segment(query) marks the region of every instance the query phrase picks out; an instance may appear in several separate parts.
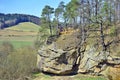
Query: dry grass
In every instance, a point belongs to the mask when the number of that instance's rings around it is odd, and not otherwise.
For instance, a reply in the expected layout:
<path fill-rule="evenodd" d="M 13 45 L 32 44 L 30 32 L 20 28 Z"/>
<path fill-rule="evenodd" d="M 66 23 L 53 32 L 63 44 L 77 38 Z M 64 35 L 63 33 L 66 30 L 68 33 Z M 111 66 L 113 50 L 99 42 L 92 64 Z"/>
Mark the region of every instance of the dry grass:
<path fill-rule="evenodd" d="M 60 36 L 56 41 L 56 43 L 58 46 L 57 47 L 61 49 L 66 49 L 75 48 L 80 42 L 80 38 L 77 38 L 81 36 L 80 35 L 78 31 L 74 30 L 73 29 L 71 33 L 69 32 L 70 33 L 65 33 L 61 35 Z"/>
<path fill-rule="evenodd" d="M 81 74 L 75 75 L 61 76 L 54 76 L 56 75 L 53 76 L 40 73 L 39 74 L 35 74 L 36 76 L 36 78 L 32 80 L 108 80 L 104 77 L 97 76 L 83 75 Z"/>
<path fill-rule="evenodd" d="M 33 23 L 29 22 L 25 22 L 21 23 L 15 26 L 10 26 L 12 27 L 7 28 L 7 30 L 11 30 L 20 31 L 26 31 L 35 32 L 39 30 L 40 26 L 37 25 Z"/>
<path fill-rule="evenodd" d="M 80 29 L 76 29 L 76 30 L 72 28 L 67 28 L 69 29 L 65 29 L 61 32 L 59 33 L 62 35 L 69 35 L 75 33 L 73 32 L 78 32 L 79 30 Z"/>
<path fill-rule="evenodd" d="M 10 46 L 7 42 L 7 45 L 5 44 L 1 46 L 0 51 L 0 55 L 4 55 L 2 56 L 0 56 L 0 76 L 0 80 L 29 80 L 27 79 L 29 76 L 30 78 L 33 72 L 36 67 L 36 62 L 35 64 L 36 60 L 36 50 L 35 52 L 34 48 L 28 47 L 20 48 L 16 50 L 12 50 L 9 48 Z M 4 57 L 4 59 L 1 59 L 2 58 Z M 7 50 L 6 48 L 7 46 Z M 5 55 L 6 54 L 8 55 Z"/>
<path fill-rule="evenodd" d="M 0 36 L 19 36 L 23 35 L 21 36 L 29 35 L 33 36 L 37 34 L 37 30 L 36 32 L 24 31 L 11 30 L 1 30 L 0 32 Z"/>

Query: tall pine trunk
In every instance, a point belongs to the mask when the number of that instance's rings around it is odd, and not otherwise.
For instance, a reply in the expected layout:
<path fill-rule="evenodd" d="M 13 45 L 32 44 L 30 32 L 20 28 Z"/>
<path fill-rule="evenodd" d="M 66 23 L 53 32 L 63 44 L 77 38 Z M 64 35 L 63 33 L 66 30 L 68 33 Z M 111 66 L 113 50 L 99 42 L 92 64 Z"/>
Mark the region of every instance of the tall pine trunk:
<path fill-rule="evenodd" d="M 106 51 L 106 47 L 104 38 L 103 27 L 103 22 L 101 20 L 100 27 L 100 34 L 101 40 L 102 50 L 105 51 Z"/>

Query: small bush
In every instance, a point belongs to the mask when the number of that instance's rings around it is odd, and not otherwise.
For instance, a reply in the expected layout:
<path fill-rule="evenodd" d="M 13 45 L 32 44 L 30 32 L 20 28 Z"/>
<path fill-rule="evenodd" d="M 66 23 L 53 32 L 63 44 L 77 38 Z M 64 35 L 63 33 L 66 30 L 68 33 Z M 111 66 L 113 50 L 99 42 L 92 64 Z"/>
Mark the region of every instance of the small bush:
<path fill-rule="evenodd" d="M 30 77 L 33 71 L 36 67 L 36 54 L 35 54 L 36 52 L 33 48 L 29 47 L 24 47 L 26 48 L 21 48 L 16 50 L 16 51 L 11 52 L 6 58 L 3 63 L 5 64 L 0 65 L 0 79 L 3 80 L 14 80 L 18 79 L 20 80 L 24 80 L 29 77 Z"/>
<path fill-rule="evenodd" d="M 43 28 L 39 29 L 36 40 L 35 39 L 34 45 L 36 49 L 37 47 L 37 49 L 41 47 L 45 44 L 46 40 L 50 35 L 49 33 L 48 35 L 48 32 L 46 28 Z"/>
<path fill-rule="evenodd" d="M 14 49 L 13 45 L 8 42 L 3 42 L 0 46 L 0 70 L 2 66 L 4 68 L 5 61 L 7 58 L 7 57 Z M 1 69 L 0 72 L 1 74 Z"/>
<path fill-rule="evenodd" d="M 110 28 L 110 35 L 111 37 L 115 36 L 115 32 L 116 32 L 115 26 L 114 26 Z"/>
<path fill-rule="evenodd" d="M 12 44 L 8 42 L 3 42 L 0 47 L 0 53 L 3 53 L 7 55 L 10 53 L 14 50 L 14 48 Z"/>

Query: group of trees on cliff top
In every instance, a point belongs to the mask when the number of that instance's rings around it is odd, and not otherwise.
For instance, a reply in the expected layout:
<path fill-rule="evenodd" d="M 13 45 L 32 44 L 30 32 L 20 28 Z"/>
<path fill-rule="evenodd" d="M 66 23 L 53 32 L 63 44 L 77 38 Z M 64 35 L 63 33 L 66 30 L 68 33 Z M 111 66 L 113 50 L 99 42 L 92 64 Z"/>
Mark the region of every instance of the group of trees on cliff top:
<path fill-rule="evenodd" d="M 68 3 L 66 5 L 63 1 L 59 3 L 58 7 L 55 9 L 48 5 L 45 6 L 42 11 L 41 20 L 41 26 L 46 26 L 50 29 L 50 33 L 52 36 L 52 29 L 54 28 L 58 29 L 59 27 L 64 26 L 64 28 L 69 27 L 78 28 L 81 30 L 82 38 L 83 43 L 85 39 L 85 34 L 87 30 L 86 31 L 86 27 L 87 29 L 92 27 L 93 29 L 93 26 L 97 28 L 95 29 L 99 29 L 101 38 L 101 43 L 103 46 L 103 50 L 105 50 L 104 36 L 103 29 L 104 31 L 103 25 L 107 27 L 113 24 L 115 25 L 118 22 L 120 22 L 120 0 L 72 0 Z"/>
<path fill-rule="evenodd" d="M 6 14 L 0 13 L 0 29 L 3 29 L 7 27 L 13 26 L 19 23 L 24 22 L 30 22 L 34 23 L 38 25 L 40 24 L 40 18 L 35 16 L 22 14 Z"/>

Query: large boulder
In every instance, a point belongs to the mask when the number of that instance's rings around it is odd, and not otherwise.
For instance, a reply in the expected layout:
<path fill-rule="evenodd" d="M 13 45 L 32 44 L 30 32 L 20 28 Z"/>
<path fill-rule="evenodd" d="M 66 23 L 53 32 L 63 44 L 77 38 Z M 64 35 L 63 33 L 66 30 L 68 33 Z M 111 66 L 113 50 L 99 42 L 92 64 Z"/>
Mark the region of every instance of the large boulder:
<path fill-rule="evenodd" d="M 61 75 L 77 73 L 88 73 L 93 75 L 97 75 L 102 74 L 102 72 L 106 70 L 108 66 L 119 65 L 120 63 L 120 58 L 115 58 L 111 57 L 110 53 L 106 51 L 102 51 L 100 47 L 100 45 L 96 46 L 96 43 L 92 43 L 88 44 L 87 41 L 82 44 L 81 43 L 81 38 L 79 32 L 76 31 L 71 34 L 67 34 L 59 36 L 57 39 L 49 44 L 48 44 L 42 48 L 38 51 L 38 67 L 41 71 L 49 73 Z"/>
<path fill-rule="evenodd" d="M 74 73 L 73 66 L 74 64 L 75 66 L 75 62 L 78 56 L 77 52 L 76 51 L 77 44 L 78 46 L 80 42 L 79 36 L 81 35 L 74 33 L 75 34 L 62 35 L 55 41 L 57 42 L 52 42 L 52 43 L 42 48 L 38 51 L 39 58 L 38 61 L 39 59 L 38 63 L 38 67 L 41 71 L 49 73 L 57 74 L 61 75 L 65 74 L 69 74 Z"/>
<path fill-rule="evenodd" d="M 76 51 L 74 49 L 69 51 L 64 51 L 61 49 L 59 49 L 55 48 L 55 43 L 51 45 L 46 48 L 44 48 L 40 50 L 39 51 L 40 60 L 39 58 L 40 62 L 39 60 L 39 69 L 44 72 L 58 74 L 62 74 L 60 75 L 64 74 L 68 74 L 72 73 L 72 69 L 74 64 L 75 64 L 75 60 L 77 57 Z"/>

